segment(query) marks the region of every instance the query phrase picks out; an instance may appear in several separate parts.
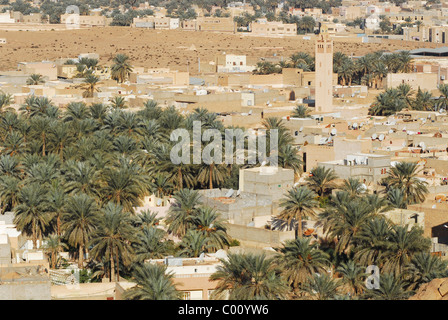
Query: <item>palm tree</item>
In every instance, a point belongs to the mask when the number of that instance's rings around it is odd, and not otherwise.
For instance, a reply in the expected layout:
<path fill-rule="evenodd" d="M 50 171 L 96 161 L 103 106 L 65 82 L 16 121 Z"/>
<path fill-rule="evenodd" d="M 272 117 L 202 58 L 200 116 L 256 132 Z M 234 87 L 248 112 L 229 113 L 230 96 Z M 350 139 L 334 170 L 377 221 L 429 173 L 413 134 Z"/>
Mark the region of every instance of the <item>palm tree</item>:
<path fill-rule="evenodd" d="M 18 178 L 11 176 L 6 175 L 0 177 L 0 195 L 1 207 L 0 214 L 3 214 L 8 211 L 12 211 L 19 203 L 19 196 L 23 181 Z"/>
<path fill-rule="evenodd" d="M 111 102 L 113 108 L 118 110 L 119 109 L 123 109 L 127 108 L 126 101 L 124 97 L 120 96 L 114 96 L 111 101 Z"/>
<path fill-rule="evenodd" d="M 59 122 L 55 122 L 51 127 L 48 138 L 53 150 L 59 153 L 61 160 L 63 160 L 64 151 L 64 147 L 69 144 L 73 141 L 73 137 L 70 131 L 68 124 Z"/>
<path fill-rule="evenodd" d="M 384 273 L 386 274 L 381 274 L 380 279 L 379 289 L 371 289 L 366 291 L 366 297 L 370 299 L 377 300 L 403 300 L 408 298 L 412 295 L 412 291 L 405 291 L 405 282 L 399 277 L 397 277 L 393 274 Z"/>
<path fill-rule="evenodd" d="M 83 193 L 81 193 L 69 198 L 66 204 L 66 214 L 63 215 L 62 228 L 69 244 L 78 249 L 78 267 L 83 268 L 83 259 L 84 253 L 99 222 L 99 211 L 94 199 Z"/>
<path fill-rule="evenodd" d="M 133 224 L 134 226 L 139 228 L 152 227 L 159 225 L 160 221 L 160 220 L 157 216 L 157 212 L 152 212 L 149 210 L 143 210 L 139 212 L 139 214 L 133 217 Z"/>
<path fill-rule="evenodd" d="M 434 100 L 431 93 L 429 91 L 418 88 L 418 90 L 415 96 L 415 99 L 413 103 L 413 109 L 417 110 L 426 111 L 434 111 Z"/>
<path fill-rule="evenodd" d="M 412 257 L 411 262 L 405 269 L 405 273 L 406 277 L 410 280 L 411 285 L 411 289 L 417 289 L 421 284 L 429 282 L 436 278 L 444 278 L 448 276 L 448 262 L 440 259 L 442 258 L 435 256 L 428 252 L 419 252 Z"/>
<path fill-rule="evenodd" d="M 0 112 L 2 112 L 4 108 L 8 106 L 13 102 L 12 96 L 13 95 L 1 92 L 0 93 Z"/>
<path fill-rule="evenodd" d="M 208 240 L 204 233 L 197 230 L 189 230 L 182 239 L 181 244 L 180 242 L 179 247 L 180 251 L 177 253 L 181 256 L 189 257 L 191 258 L 195 257 L 199 257 L 202 253 L 209 252 L 209 248 L 212 247 L 208 244 Z"/>
<path fill-rule="evenodd" d="M 68 193 L 75 194 L 80 193 L 84 193 L 90 196 L 98 196 L 101 185 L 100 182 L 100 172 L 96 170 L 96 168 L 87 162 L 68 162 L 64 177 L 66 184 L 66 189 Z"/>
<path fill-rule="evenodd" d="M 46 152 L 47 138 L 51 131 L 52 125 L 54 120 L 53 120 L 48 117 L 38 116 L 36 116 L 32 118 L 30 123 L 31 127 L 31 132 L 35 137 L 39 137 L 41 141 L 42 145 L 42 156 L 46 156 Z"/>
<path fill-rule="evenodd" d="M 197 177 L 197 181 L 205 185 L 208 183 L 209 189 L 213 189 L 214 185 L 221 185 L 224 181 L 227 175 L 227 169 L 225 165 L 221 164 L 217 164 L 209 158 L 209 164 L 203 162 L 200 166 L 199 172 Z"/>
<path fill-rule="evenodd" d="M 404 200 L 407 204 L 411 204 L 420 203 L 424 201 L 427 193 L 428 195 L 427 182 L 420 180 L 417 176 L 420 171 L 419 167 L 417 163 L 407 162 L 399 162 L 394 166 L 390 168 L 389 174 L 384 181 L 386 184 L 388 189 L 393 188 L 397 188 L 403 191 L 404 195 Z"/>
<path fill-rule="evenodd" d="M 127 79 L 132 71 L 132 67 L 130 63 L 129 62 L 129 58 L 127 55 L 123 54 L 118 54 L 114 57 L 113 62 L 113 64 L 111 68 L 111 75 L 112 79 L 117 80 L 117 82 L 122 83 Z"/>
<path fill-rule="evenodd" d="M 271 300 L 286 299 L 288 292 L 288 286 L 282 279 L 279 273 L 275 268 L 273 258 L 267 258 L 264 253 L 256 255 L 254 254 L 237 254 L 229 253 L 226 259 L 221 259 L 221 265 L 217 266 L 217 271 L 211 275 L 210 280 L 214 281 L 218 281 L 216 288 L 212 295 L 215 298 L 223 297 L 227 292 L 229 300 Z"/>
<path fill-rule="evenodd" d="M 169 248 L 166 241 L 164 241 L 165 233 L 162 229 L 157 228 L 153 226 L 144 226 L 142 230 L 136 236 L 136 240 L 132 243 L 134 250 L 134 257 L 136 262 L 140 263 L 144 263 L 145 260 L 154 259 L 160 259 L 165 257 L 169 252 Z"/>
<path fill-rule="evenodd" d="M 440 96 L 438 100 L 438 107 L 443 109 L 447 110 L 448 106 L 448 84 L 440 84 L 438 87 L 438 89 L 441 95 Z"/>
<path fill-rule="evenodd" d="M 195 215 L 192 219 L 192 223 L 195 229 L 204 235 L 206 239 L 208 249 L 214 251 L 217 249 L 221 249 L 229 245 L 229 238 L 226 232 L 226 227 L 223 220 L 220 215 L 214 208 L 202 206 L 197 209 L 197 213 Z"/>
<path fill-rule="evenodd" d="M 384 217 L 375 217 L 374 219 L 368 220 L 361 230 L 356 236 L 356 241 L 357 245 L 355 249 L 354 260 L 363 266 L 374 265 L 382 266 L 381 262 L 384 255 L 388 248 L 388 240 L 391 230 L 391 226 Z"/>
<path fill-rule="evenodd" d="M 116 281 L 119 281 L 119 270 L 120 260 L 127 266 L 131 261 L 132 248 L 130 243 L 134 235 L 134 230 L 131 225 L 131 221 L 129 213 L 123 211 L 123 207 L 110 202 L 103 208 L 103 215 L 100 219 L 95 232 L 92 236 L 90 243 L 92 247 L 90 252 L 93 258 L 98 260 L 103 257 L 108 257 L 110 262 L 110 281 L 115 281 L 115 265 L 116 267 Z"/>
<path fill-rule="evenodd" d="M 307 278 L 315 273 L 324 273 L 330 265 L 329 255 L 321 250 L 319 248 L 317 243 L 311 243 L 310 238 L 298 238 L 298 239 L 286 241 L 282 247 L 276 249 L 279 253 L 275 261 L 290 286 L 296 291 L 300 286 L 306 282 Z"/>
<path fill-rule="evenodd" d="M 280 146 L 279 157 L 278 161 L 280 166 L 284 168 L 292 169 L 294 170 L 295 178 L 300 177 L 300 174 L 303 173 L 303 167 L 304 163 L 301 156 L 299 154 L 299 150 L 295 147 L 289 144 Z"/>
<path fill-rule="evenodd" d="M 159 173 L 155 174 L 154 178 L 150 183 L 150 188 L 149 186 L 150 191 L 154 194 L 159 198 L 161 198 L 165 196 L 167 196 L 172 193 L 173 189 L 173 185 L 169 178 L 167 174 L 162 173 Z"/>
<path fill-rule="evenodd" d="M 310 110 L 304 105 L 297 105 L 294 109 L 292 115 L 291 113 L 291 117 L 300 118 L 310 118 Z"/>
<path fill-rule="evenodd" d="M 26 84 L 29 85 L 37 85 L 45 83 L 45 82 L 42 75 L 40 74 L 31 74 L 29 78 L 27 79 Z"/>
<path fill-rule="evenodd" d="M 49 208 L 50 213 L 56 218 L 56 235 L 60 237 L 62 233 L 62 229 L 61 225 L 63 216 L 65 212 L 65 207 L 66 195 L 63 187 L 57 179 L 52 185 L 50 189 L 48 194 Z"/>
<path fill-rule="evenodd" d="M 413 102 L 412 98 L 415 93 L 410 85 L 406 83 L 402 83 L 396 88 L 399 92 L 401 96 L 405 99 L 407 107 L 410 108 L 412 107 Z"/>
<path fill-rule="evenodd" d="M 360 180 L 352 178 L 347 178 L 349 179 L 344 180 L 341 190 L 348 192 L 351 197 L 356 197 L 366 192 L 365 186 L 361 182 Z"/>
<path fill-rule="evenodd" d="M 26 235 L 31 236 L 33 244 L 33 249 L 37 249 L 37 240 L 42 238 L 42 236 L 48 233 L 51 228 L 50 224 L 51 218 L 49 211 L 49 206 L 47 198 L 47 190 L 38 184 L 33 183 L 25 186 L 20 190 L 19 197 L 19 204 L 14 209 L 15 215 L 14 222 L 17 226 L 17 230 L 21 231 Z"/>
<path fill-rule="evenodd" d="M 273 117 L 267 117 L 269 118 L 265 118 L 262 122 L 262 126 L 266 129 L 267 139 L 267 145 L 271 144 L 270 143 L 270 136 L 271 130 L 278 130 L 278 143 L 277 141 L 278 146 L 280 146 L 290 144 L 294 141 L 288 129 L 285 124 L 281 118 Z"/>
<path fill-rule="evenodd" d="M 302 219 L 305 217 L 315 217 L 315 210 L 318 206 L 318 202 L 315 200 L 316 194 L 311 190 L 304 186 L 300 187 L 295 187 L 288 191 L 285 198 L 280 200 L 280 207 L 284 208 L 276 218 L 274 221 L 275 228 L 284 229 L 294 229 L 296 232 L 296 238 L 303 236 L 302 225 Z"/>
<path fill-rule="evenodd" d="M 168 214 L 165 220 L 168 226 L 168 232 L 177 236 L 181 238 L 185 235 L 190 228 L 192 221 L 193 216 L 195 216 L 197 212 L 197 208 L 200 203 L 200 197 L 201 197 L 197 191 L 189 189 L 182 189 L 175 192 L 173 196 L 175 202 L 171 206 L 169 210 Z"/>
<path fill-rule="evenodd" d="M 393 208 L 402 209 L 406 209 L 407 207 L 407 203 L 406 203 L 404 194 L 402 190 L 402 189 L 392 187 L 387 191 L 387 195 L 388 201 Z"/>
<path fill-rule="evenodd" d="M 173 279 L 174 277 L 172 273 L 166 273 L 166 266 L 162 265 L 145 264 L 136 267 L 133 273 L 133 278 L 137 284 L 136 286 L 125 291 L 124 296 L 125 300 L 180 300 L 180 294 L 176 290 Z"/>
<path fill-rule="evenodd" d="M 99 91 L 99 90 L 96 86 L 99 84 L 100 78 L 92 74 L 88 74 L 85 78 L 82 85 L 83 90 L 85 90 L 82 94 L 84 98 L 91 98 L 94 96 L 94 92 Z"/>
<path fill-rule="evenodd" d="M 22 172 L 23 172 L 23 167 L 20 163 L 17 158 L 9 155 L 2 155 L 4 156 L 0 156 L 0 174 L 2 175 L 6 175 L 12 177 L 20 177 Z"/>
<path fill-rule="evenodd" d="M 395 88 L 390 88 L 376 96 L 375 101 L 371 105 L 369 109 L 369 115 L 384 116 L 388 116 L 400 111 L 407 106 L 406 101 L 402 95 L 400 91 Z"/>
<path fill-rule="evenodd" d="M 409 51 L 407 51 L 403 50 L 399 52 L 397 57 L 399 62 L 399 71 L 404 73 L 408 73 L 411 72 L 412 67 L 413 59 L 412 59 Z"/>
<path fill-rule="evenodd" d="M 394 273 L 398 276 L 402 274 L 406 266 L 410 263 L 413 256 L 418 253 L 425 251 L 429 251 L 430 245 L 430 240 L 423 237 L 423 229 L 414 226 L 409 232 L 408 229 L 408 225 L 404 226 L 393 226 L 390 234 L 388 238 L 387 250 L 385 252 L 383 256 L 384 261 L 383 270 L 385 272 Z"/>
<path fill-rule="evenodd" d="M 310 16 L 304 16 L 299 22 L 299 29 L 303 30 L 307 32 L 311 32 L 314 30 L 316 23 L 314 19 Z"/>
<path fill-rule="evenodd" d="M 330 168 L 327 169 L 319 166 L 311 170 L 311 176 L 306 178 L 310 189 L 317 193 L 320 198 L 327 194 L 333 189 L 336 188 L 334 181 L 337 177 L 336 173 Z"/>
<path fill-rule="evenodd" d="M 375 213 L 372 207 L 368 205 L 367 201 L 363 198 L 351 198 L 347 192 L 337 192 L 336 197 L 332 197 L 332 205 L 325 210 L 319 217 L 320 222 L 324 224 L 324 229 L 329 231 L 329 235 L 333 238 L 337 239 L 336 250 L 339 253 L 344 253 L 349 254 L 356 245 L 357 237 L 366 223 L 375 215 Z"/>
<path fill-rule="evenodd" d="M 45 253 L 50 255 L 51 268 L 54 269 L 56 268 L 58 257 L 59 252 L 63 251 L 63 250 L 68 248 L 68 247 L 65 243 L 61 242 L 61 237 L 55 234 L 54 234 L 45 239 L 45 243 L 42 248 L 43 248 Z"/>
<path fill-rule="evenodd" d="M 336 270 L 342 277 L 342 288 L 345 292 L 351 296 L 357 296 L 363 293 L 365 289 L 364 280 L 366 276 L 365 269 L 356 264 L 353 260 L 350 260 L 346 263 L 342 263 Z"/>
<path fill-rule="evenodd" d="M 135 208 L 141 205 L 143 196 L 147 190 L 146 179 L 147 177 L 142 173 L 142 169 L 137 165 L 133 164 L 128 164 L 118 169 L 108 169 L 105 171 L 104 180 L 105 184 L 102 191 L 103 197 L 107 200 L 123 206 L 126 211 L 133 213 Z"/>
<path fill-rule="evenodd" d="M 312 275 L 304 285 L 302 290 L 306 293 L 309 299 L 314 300 L 330 300 L 335 299 L 338 292 L 339 287 L 339 283 L 331 278 L 327 273 L 317 274 L 317 273 Z"/>

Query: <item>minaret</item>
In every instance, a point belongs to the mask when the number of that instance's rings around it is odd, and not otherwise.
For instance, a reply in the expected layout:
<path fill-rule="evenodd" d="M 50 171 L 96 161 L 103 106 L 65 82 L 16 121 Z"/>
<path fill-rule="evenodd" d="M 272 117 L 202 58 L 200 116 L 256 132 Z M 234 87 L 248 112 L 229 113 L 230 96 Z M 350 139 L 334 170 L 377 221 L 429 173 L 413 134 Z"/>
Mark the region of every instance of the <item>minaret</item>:
<path fill-rule="evenodd" d="M 318 112 L 333 112 L 333 41 L 329 39 L 328 35 L 319 34 L 317 41 L 316 39 L 315 52 L 315 110 Z"/>

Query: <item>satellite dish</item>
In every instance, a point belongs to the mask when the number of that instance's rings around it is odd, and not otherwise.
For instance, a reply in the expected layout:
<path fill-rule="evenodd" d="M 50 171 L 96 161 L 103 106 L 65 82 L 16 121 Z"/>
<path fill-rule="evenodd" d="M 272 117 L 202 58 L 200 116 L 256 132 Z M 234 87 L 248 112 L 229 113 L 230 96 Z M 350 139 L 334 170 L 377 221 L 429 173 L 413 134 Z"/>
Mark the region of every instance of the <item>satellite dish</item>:
<path fill-rule="evenodd" d="M 235 190 L 231 189 L 226 193 L 225 197 L 229 198 L 230 197 L 233 195 L 234 191 Z"/>
<path fill-rule="evenodd" d="M 248 115 L 252 115 L 252 108 L 248 113 Z"/>
<path fill-rule="evenodd" d="M 262 167 L 265 166 L 266 166 L 267 162 L 265 161 L 263 161 L 261 165 Z"/>
<path fill-rule="evenodd" d="M 391 128 L 389 131 L 389 134 L 395 133 L 394 132 Z"/>
<path fill-rule="evenodd" d="M 353 128 L 358 128 L 358 123 L 354 123 L 353 126 Z"/>
<path fill-rule="evenodd" d="M 303 127 L 304 126 L 300 127 L 299 132 L 302 132 L 303 131 Z"/>
<path fill-rule="evenodd" d="M 378 135 L 375 133 L 374 133 L 371 138 L 374 140 L 377 139 Z"/>
<path fill-rule="evenodd" d="M 432 209 L 436 209 L 436 205 L 434 204 L 432 207 Z"/>
<path fill-rule="evenodd" d="M 422 150 L 425 151 L 426 151 L 426 144 L 424 142 L 420 142 L 418 146 L 421 147 Z"/>
<path fill-rule="evenodd" d="M 357 140 L 361 140 L 362 136 L 360 134 L 357 138 Z"/>
<path fill-rule="evenodd" d="M 240 197 L 241 191 L 239 188 L 237 191 L 237 196 L 236 194 L 237 198 L 239 195 Z"/>
<path fill-rule="evenodd" d="M 337 129 L 335 128 L 334 127 L 331 131 L 331 135 L 334 136 L 337 134 Z"/>
<path fill-rule="evenodd" d="M 385 137 L 384 134 L 382 134 L 379 136 L 379 140 L 382 141 L 383 141 Z"/>

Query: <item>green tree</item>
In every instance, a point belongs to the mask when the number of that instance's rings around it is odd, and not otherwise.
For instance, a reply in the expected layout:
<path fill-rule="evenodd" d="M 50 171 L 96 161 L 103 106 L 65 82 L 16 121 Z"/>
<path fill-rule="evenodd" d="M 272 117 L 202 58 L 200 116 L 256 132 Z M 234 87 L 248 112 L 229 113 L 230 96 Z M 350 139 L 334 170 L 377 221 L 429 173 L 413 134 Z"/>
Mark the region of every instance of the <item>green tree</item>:
<path fill-rule="evenodd" d="M 134 235 L 134 230 L 131 225 L 131 219 L 129 213 L 123 211 L 123 207 L 110 202 L 103 208 L 103 214 L 100 219 L 94 234 L 92 236 L 90 243 L 92 247 L 90 251 L 93 258 L 99 260 L 103 257 L 108 257 L 110 262 L 110 281 L 119 281 L 119 270 L 120 260 L 125 265 L 129 265 L 132 259 L 132 248 L 130 243 Z M 115 272 L 115 266 L 116 268 L 116 275 Z"/>
<path fill-rule="evenodd" d="M 307 278 L 315 273 L 324 273 L 330 267 L 329 255 L 321 250 L 319 248 L 316 242 L 312 243 L 309 238 L 298 238 L 298 239 L 286 241 L 281 247 L 276 249 L 279 253 L 275 261 L 290 286 L 295 290 L 297 290 L 306 282 Z"/>
<path fill-rule="evenodd" d="M 19 204 L 14 209 L 15 214 L 14 223 L 16 224 L 17 230 L 22 232 L 26 235 L 31 237 L 33 244 L 33 249 L 37 249 L 37 240 L 42 238 L 44 235 L 48 234 L 51 229 L 51 216 L 49 212 L 49 206 L 47 198 L 47 190 L 38 184 L 35 183 L 24 186 L 20 191 L 19 196 Z"/>
<path fill-rule="evenodd" d="M 275 268 L 273 258 L 267 258 L 264 253 L 256 255 L 254 254 L 235 254 L 229 253 L 226 259 L 221 259 L 221 265 L 217 266 L 217 271 L 211 275 L 210 280 L 218 281 L 216 288 L 212 295 L 215 298 L 223 297 L 227 292 L 229 300 L 271 300 L 286 299 L 288 292 L 288 286 L 282 279 L 279 272 Z"/>
<path fill-rule="evenodd" d="M 295 230 L 296 234 L 296 238 L 301 238 L 303 235 L 302 222 L 303 218 L 315 216 L 315 210 L 318 206 L 318 202 L 316 200 L 316 194 L 311 190 L 304 186 L 299 187 L 295 187 L 288 191 L 288 192 L 284 198 L 280 200 L 280 207 L 283 208 L 279 215 L 274 219 L 274 228 L 283 229 Z"/>
<path fill-rule="evenodd" d="M 83 268 L 84 253 L 99 222 L 99 210 L 94 199 L 83 193 L 81 193 L 71 197 L 69 197 L 66 204 L 66 214 L 63 215 L 62 228 L 64 230 L 64 234 L 69 244 L 78 249 L 78 267 Z"/>
<path fill-rule="evenodd" d="M 180 294 L 176 290 L 173 279 L 175 275 L 166 272 L 166 266 L 149 264 L 136 266 L 136 267 L 133 273 L 133 277 L 136 283 L 136 286 L 125 291 L 124 296 L 125 300 L 180 300 Z"/>
<path fill-rule="evenodd" d="M 117 82 L 122 83 L 127 80 L 127 79 L 132 71 L 132 66 L 129 61 L 129 57 L 127 55 L 123 54 L 118 54 L 114 57 L 113 62 L 113 64 L 111 68 L 111 75 L 112 79 L 117 80 Z"/>

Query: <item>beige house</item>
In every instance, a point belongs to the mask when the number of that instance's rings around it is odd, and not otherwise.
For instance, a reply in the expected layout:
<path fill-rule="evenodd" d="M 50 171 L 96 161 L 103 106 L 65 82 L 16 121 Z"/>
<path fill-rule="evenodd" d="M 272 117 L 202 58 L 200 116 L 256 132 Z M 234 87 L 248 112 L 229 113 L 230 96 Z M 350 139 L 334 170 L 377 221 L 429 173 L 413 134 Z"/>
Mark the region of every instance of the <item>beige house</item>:
<path fill-rule="evenodd" d="M 233 18 L 213 17 L 203 17 L 197 19 L 197 30 L 202 31 L 208 31 L 229 32 L 236 32 L 236 22 L 233 21 Z"/>
<path fill-rule="evenodd" d="M 431 91 L 437 89 L 439 82 L 438 73 L 430 73 L 422 72 L 420 73 L 391 73 L 387 74 L 385 84 L 385 88 L 393 88 L 398 86 L 401 84 L 409 84 L 413 90 L 418 90 L 418 89 Z"/>
<path fill-rule="evenodd" d="M 58 71 L 57 67 L 55 63 L 50 61 L 46 61 L 42 62 L 19 62 L 17 70 L 20 71 L 24 72 L 26 74 L 41 74 L 42 76 L 47 78 L 47 80 L 56 80 L 57 78 Z"/>
<path fill-rule="evenodd" d="M 297 28 L 296 24 L 285 24 L 281 22 L 267 22 L 263 23 L 259 22 L 257 23 L 252 23 L 250 27 L 253 35 L 262 36 L 292 36 L 297 35 Z"/>
<path fill-rule="evenodd" d="M 112 22 L 112 18 L 108 18 L 104 16 L 92 15 L 87 16 L 83 15 L 75 14 L 70 14 L 66 13 L 66 14 L 61 15 L 61 24 L 72 23 L 70 24 L 79 23 L 80 28 L 81 27 L 103 27 L 108 26 Z"/>

